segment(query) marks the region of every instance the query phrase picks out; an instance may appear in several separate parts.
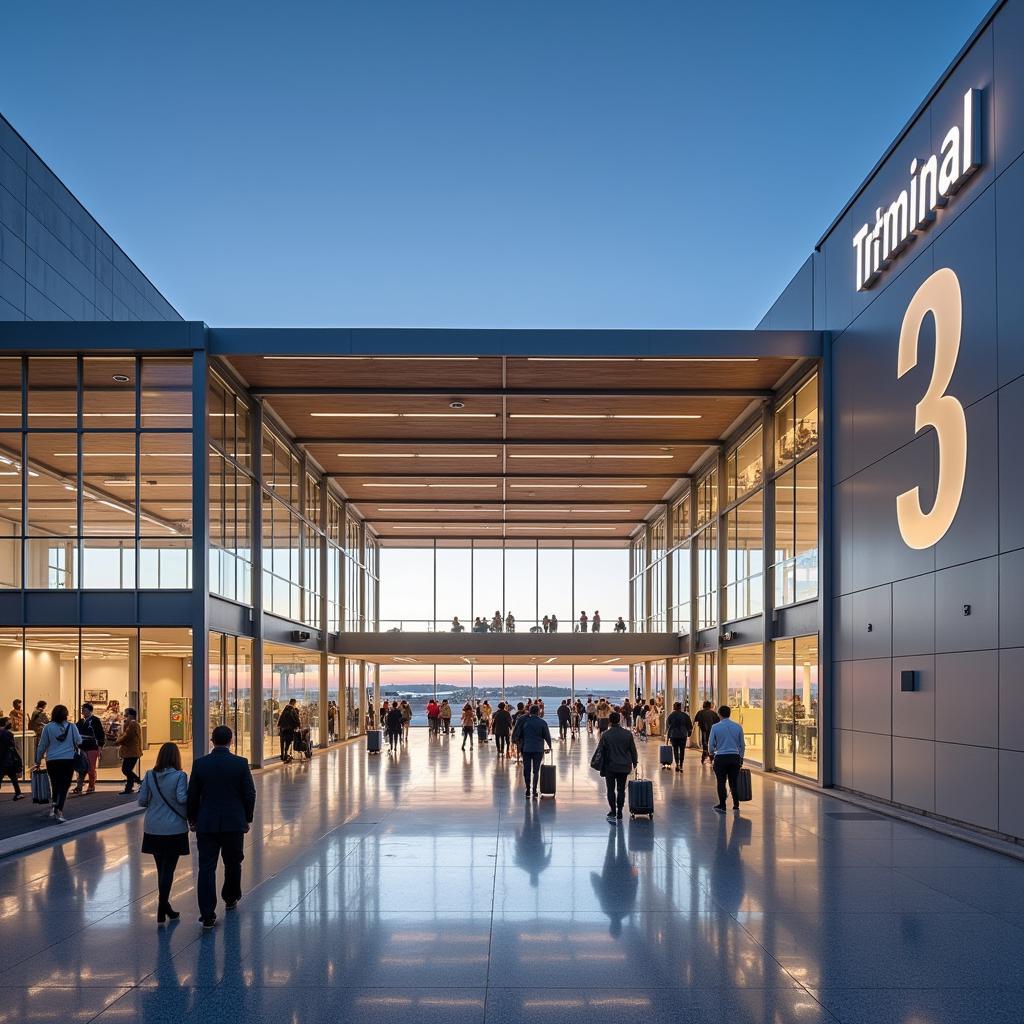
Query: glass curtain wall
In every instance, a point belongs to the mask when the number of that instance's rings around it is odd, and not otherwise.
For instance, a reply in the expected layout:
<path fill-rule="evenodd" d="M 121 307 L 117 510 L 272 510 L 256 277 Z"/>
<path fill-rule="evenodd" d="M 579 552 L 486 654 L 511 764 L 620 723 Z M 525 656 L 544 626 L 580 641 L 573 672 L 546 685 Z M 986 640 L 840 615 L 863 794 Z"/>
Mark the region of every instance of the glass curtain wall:
<path fill-rule="evenodd" d="M 818 476 L 818 380 L 815 374 L 778 407 L 775 414 L 775 510 L 774 597 L 776 606 L 783 606 L 815 598 L 818 594 L 818 521 L 819 511 Z"/>
<path fill-rule="evenodd" d="M 252 639 L 211 632 L 209 638 L 209 701 L 211 730 L 219 725 L 225 725 L 232 729 L 234 737 L 233 751 L 250 760 L 253 724 L 252 709 Z"/>
<path fill-rule="evenodd" d="M 210 566 L 209 573 L 210 592 L 224 598 L 244 604 L 252 604 L 252 566 L 251 527 L 253 482 L 251 461 L 250 410 L 234 391 L 216 375 L 210 374 L 208 390 L 208 441 Z"/>
<path fill-rule="evenodd" d="M 732 716 L 744 729 L 747 759 L 763 764 L 764 752 L 764 714 L 765 700 L 761 643 L 728 648 L 726 652 L 727 703 L 733 708 Z"/>
<path fill-rule="evenodd" d="M 16 742 L 27 772 L 34 761 L 36 740 L 45 720 L 33 714 L 40 705 L 47 718 L 58 703 L 67 707 L 72 721 L 80 720 L 82 703 L 89 702 L 103 726 L 105 740 L 97 766 L 99 781 L 124 782 L 116 744 L 123 731 L 125 708 L 136 709 L 143 742 L 141 769 L 152 767 L 161 744 L 172 741 L 180 746 L 184 765 L 192 765 L 191 699 L 192 695 L 192 645 L 189 629 L 80 628 L 0 629 L 0 705 L 8 716 L 16 709 L 22 712 L 21 728 L 16 729 Z"/>
<path fill-rule="evenodd" d="M 776 721 L 776 768 L 816 780 L 819 774 L 818 761 L 819 682 L 818 661 L 818 639 L 816 635 L 774 641 Z"/>
<path fill-rule="evenodd" d="M 667 627 L 667 567 L 667 519 L 663 515 L 650 526 L 650 564 L 648 568 L 650 603 L 650 609 L 648 617 L 648 630 L 655 632 L 664 632 Z"/>
<path fill-rule="evenodd" d="M 120 356 L 7 357 L 0 364 L 0 587 L 63 590 L 84 586 L 97 589 L 186 589 L 191 586 L 192 460 L 192 358 Z"/>
<path fill-rule="evenodd" d="M 697 629 L 713 627 L 718 623 L 718 574 L 719 568 L 718 545 L 718 469 L 713 469 L 697 483 L 696 496 L 695 524 L 697 531 L 693 542 L 697 545 L 698 574 L 696 599 L 697 603 Z"/>
<path fill-rule="evenodd" d="M 263 667 L 263 696 L 262 723 L 264 750 L 264 761 L 270 761 L 282 751 L 278 720 L 283 709 L 294 697 L 300 720 L 300 730 L 307 735 L 314 746 L 319 745 L 319 671 L 320 655 L 316 652 L 268 642 L 264 644 Z"/>
<path fill-rule="evenodd" d="M 589 543 L 584 547 L 556 547 L 536 543 L 483 541 L 459 547 L 448 544 L 384 547 L 379 553 L 383 585 L 380 591 L 380 628 L 384 630 L 418 631 L 549 632 L 570 632 L 580 626 L 580 612 L 586 615 L 588 631 L 612 631 L 618 617 L 628 620 L 628 548 Z"/>
<path fill-rule="evenodd" d="M 691 627 L 691 587 L 692 583 L 690 534 L 691 530 L 690 501 L 688 493 L 672 506 L 670 514 L 672 518 L 672 549 L 669 556 L 672 561 L 672 575 L 671 614 L 673 630 L 679 634 L 689 634 Z"/>
<path fill-rule="evenodd" d="M 631 607 L 630 630 L 634 632 L 645 632 L 648 627 L 648 614 L 646 595 L 646 572 L 648 561 L 648 550 L 646 529 L 632 541 L 630 549 L 630 583 Z"/>

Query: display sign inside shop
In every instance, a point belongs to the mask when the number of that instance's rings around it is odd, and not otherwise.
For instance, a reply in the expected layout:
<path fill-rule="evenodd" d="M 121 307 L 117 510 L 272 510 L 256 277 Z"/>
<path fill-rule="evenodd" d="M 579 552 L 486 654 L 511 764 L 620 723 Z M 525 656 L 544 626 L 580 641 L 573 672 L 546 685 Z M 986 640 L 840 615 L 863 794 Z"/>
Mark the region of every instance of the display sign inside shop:
<path fill-rule="evenodd" d="M 927 160 L 913 159 L 909 165 L 910 183 L 887 207 L 877 207 L 875 225 L 864 224 L 854 236 L 856 287 L 858 291 L 869 289 L 896 257 L 934 222 L 937 210 L 944 206 L 981 164 L 981 90 L 970 89 L 963 96 L 961 124 L 950 127 L 943 140 L 939 153 L 932 154 Z"/>

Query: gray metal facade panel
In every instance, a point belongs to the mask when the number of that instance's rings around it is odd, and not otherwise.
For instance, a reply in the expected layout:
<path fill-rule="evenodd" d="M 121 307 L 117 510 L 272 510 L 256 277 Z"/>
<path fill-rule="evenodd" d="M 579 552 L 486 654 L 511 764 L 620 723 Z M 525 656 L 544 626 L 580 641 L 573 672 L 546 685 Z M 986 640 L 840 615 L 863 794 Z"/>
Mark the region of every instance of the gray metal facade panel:
<path fill-rule="evenodd" d="M 894 735 L 892 743 L 892 798 L 895 802 L 927 811 L 934 811 L 935 799 L 935 759 L 934 744 L 929 741 Z"/>
<path fill-rule="evenodd" d="M 893 658 L 891 670 L 892 730 L 894 736 L 932 741 L 935 737 L 935 715 L 936 681 L 935 659 L 933 655 Z M 917 675 L 917 690 L 904 693 L 901 688 L 901 675 L 902 671 L 914 671 Z"/>
<path fill-rule="evenodd" d="M 1005 384 L 1024 374 L 1024 289 L 1020 286 L 1024 278 L 1024 155 L 1005 171 L 995 183 L 995 202 L 998 212 L 998 229 L 996 235 L 996 252 L 998 365 L 999 384 Z"/>
<path fill-rule="evenodd" d="M 942 568 L 997 554 L 999 550 L 999 467 L 997 395 L 993 393 L 966 409 L 968 444 L 966 477 L 958 513 L 948 531 L 935 547 L 936 568 Z"/>
<path fill-rule="evenodd" d="M 1017 0 L 1002 6 L 993 23 L 993 75 L 1001 90 L 995 107 L 992 131 L 995 151 L 996 173 L 1001 175 L 1024 151 L 1024 62 L 1020 59 L 1024 50 L 1024 6 Z"/>
<path fill-rule="evenodd" d="M 998 682 L 998 744 L 1000 748 L 1024 752 L 1024 648 L 1005 648 L 999 651 Z M 1024 835 L 1021 831 L 1015 835 Z"/>
<path fill-rule="evenodd" d="M 16 302 L 8 293 L 0 297 L 0 320 L 181 320 L 180 315 L 124 253 L 109 239 L 88 212 L 1 116 L 0 119 L 0 259 L 25 279 Z M 24 252 L 14 240 L 24 243 Z"/>
<path fill-rule="evenodd" d="M 924 575 L 894 582 L 892 589 L 893 615 L 893 657 L 903 657 L 929 654 L 935 650 L 935 577 L 932 572 Z"/>

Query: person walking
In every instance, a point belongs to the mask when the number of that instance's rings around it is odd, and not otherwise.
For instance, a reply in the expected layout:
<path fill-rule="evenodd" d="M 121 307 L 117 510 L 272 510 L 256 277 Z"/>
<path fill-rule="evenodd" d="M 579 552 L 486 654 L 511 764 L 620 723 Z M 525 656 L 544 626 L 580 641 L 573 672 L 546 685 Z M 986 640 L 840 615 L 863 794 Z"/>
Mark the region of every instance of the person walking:
<path fill-rule="evenodd" d="M 386 715 L 385 724 L 385 733 L 387 737 L 390 753 L 395 753 L 399 748 L 402 738 L 404 726 L 403 712 L 398 703 L 393 701 Z"/>
<path fill-rule="evenodd" d="M 157 924 L 163 924 L 167 920 L 176 921 L 181 915 L 170 906 L 170 893 L 179 857 L 189 856 L 187 809 L 188 779 L 181 767 L 181 757 L 177 743 L 165 742 L 159 749 L 154 767 L 145 773 L 138 794 L 138 804 L 145 808 L 144 831 L 141 853 L 153 855 L 157 873 L 158 893 Z"/>
<path fill-rule="evenodd" d="M 125 787 L 121 792 L 128 795 L 134 791 L 134 786 L 140 784 L 141 780 L 134 770 L 142 755 L 142 736 L 141 729 L 137 720 L 137 711 L 133 708 L 125 708 L 124 714 L 125 722 L 123 733 L 117 741 L 118 753 L 121 759 L 121 769 L 125 779 Z"/>
<path fill-rule="evenodd" d="M 647 734 L 650 736 L 660 736 L 662 731 L 662 725 L 663 709 L 656 699 L 652 698 L 648 703 L 646 718 Z"/>
<path fill-rule="evenodd" d="M 731 708 L 726 704 L 719 708 L 719 720 L 711 728 L 708 744 L 708 749 L 712 759 L 712 765 L 717 781 L 718 802 L 713 808 L 720 813 L 726 812 L 726 779 L 733 799 L 733 810 L 739 810 L 738 788 L 739 774 L 745 755 L 745 739 L 742 726 L 731 719 Z"/>
<path fill-rule="evenodd" d="M 431 735 L 437 735 L 439 724 L 440 707 L 434 698 L 431 698 L 426 707 L 426 713 L 428 721 L 428 730 Z"/>
<path fill-rule="evenodd" d="M 43 728 L 48 723 L 50 719 L 46 709 L 48 703 L 44 700 L 39 700 L 29 719 L 29 730 L 35 734 L 35 740 L 37 744 Z"/>
<path fill-rule="evenodd" d="M 491 730 L 493 714 L 493 710 L 488 700 L 485 698 L 479 709 L 479 720 L 485 724 L 488 734 Z"/>
<path fill-rule="evenodd" d="M 452 731 L 451 722 L 452 714 L 452 710 L 448 700 L 443 698 L 440 709 L 440 718 L 443 734 L 450 735 Z"/>
<path fill-rule="evenodd" d="M 296 698 L 291 698 L 279 715 L 277 725 L 279 736 L 281 762 L 287 763 L 293 760 L 290 752 L 294 744 L 297 731 L 302 726 L 298 711 Z"/>
<path fill-rule="evenodd" d="M 557 710 L 557 715 L 559 727 L 559 738 L 560 742 L 564 742 L 568 734 L 572 714 L 568 700 L 562 700 Z"/>
<path fill-rule="evenodd" d="M 606 794 L 609 807 L 607 819 L 613 821 L 622 820 L 628 777 L 638 764 L 638 752 L 632 732 L 622 727 L 620 713 L 612 711 L 609 717 L 609 726 L 602 732 L 592 763 L 598 763 L 606 784 Z"/>
<path fill-rule="evenodd" d="M 695 717 L 698 729 L 701 748 L 701 765 L 712 758 L 707 747 L 712 727 L 719 721 L 719 715 L 714 711 L 711 700 L 705 700 L 702 705 L 702 709 L 698 711 Z"/>
<path fill-rule="evenodd" d="M 63 810 L 74 772 L 74 761 L 81 744 L 81 736 L 76 727 L 69 719 L 67 706 L 59 704 L 53 708 L 52 719 L 43 729 L 35 756 L 35 769 L 39 769 L 45 755 L 46 761 L 46 770 L 49 776 L 51 789 L 51 812 L 58 824 L 65 821 Z"/>
<path fill-rule="evenodd" d="M 106 730 L 100 719 L 94 715 L 94 709 L 91 703 L 85 702 L 81 708 L 81 717 L 75 725 L 82 738 L 81 749 L 86 761 L 87 771 L 79 773 L 73 793 L 77 795 L 82 793 L 86 775 L 88 775 L 89 782 L 86 794 L 94 794 L 97 778 L 97 764 L 100 756 L 100 752 L 106 741 Z"/>
<path fill-rule="evenodd" d="M 13 733 L 19 733 L 23 731 L 24 719 L 24 712 L 21 698 L 12 700 L 12 708 L 8 717 L 10 722 L 10 728 Z"/>
<path fill-rule="evenodd" d="M 512 612 L 510 611 L 506 614 L 505 625 L 505 631 L 509 633 L 515 633 L 515 618 Z"/>
<path fill-rule="evenodd" d="M 402 700 L 400 704 L 400 709 L 402 720 L 402 731 L 401 738 L 403 743 L 407 743 L 412 719 L 413 717 L 413 711 L 410 703 L 406 700 Z"/>
<path fill-rule="evenodd" d="M 336 735 L 336 725 L 338 709 L 335 701 L 331 699 L 328 703 L 327 715 L 328 719 L 328 742 L 334 742 Z"/>
<path fill-rule="evenodd" d="M 610 716 L 613 712 L 610 703 L 602 696 L 598 701 L 595 707 L 595 715 L 598 732 L 603 733 L 609 726 Z"/>
<path fill-rule="evenodd" d="M 627 695 L 620 708 L 621 723 L 623 728 L 630 730 L 632 729 L 632 723 L 633 707 Z"/>
<path fill-rule="evenodd" d="M 592 620 L 592 633 L 598 633 L 601 629 L 601 619 L 599 611 L 595 610 Z"/>
<path fill-rule="evenodd" d="M 227 910 L 233 910 L 241 898 L 241 866 L 244 859 L 244 834 L 249 832 L 254 815 L 256 792 L 248 760 L 230 752 L 233 733 L 229 727 L 221 725 L 212 730 L 213 751 L 195 761 L 187 789 L 186 814 L 190 829 L 197 833 L 198 860 L 197 896 L 201 922 L 205 930 L 216 926 L 216 875 L 218 858 L 224 863 L 224 881 L 221 894 Z"/>
<path fill-rule="evenodd" d="M 512 718 L 504 701 L 499 703 L 497 709 L 492 716 L 491 725 L 493 735 L 495 739 L 497 757 L 507 757 L 509 752 L 509 739 L 512 729 Z"/>
<path fill-rule="evenodd" d="M 474 734 L 476 719 L 476 714 L 471 703 L 467 701 L 463 708 L 461 716 L 462 736 L 462 750 L 465 750 L 467 739 L 469 740 L 470 749 L 472 750 L 474 745 Z"/>
<path fill-rule="evenodd" d="M 571 704 L 570 729 L 570 735 L 573 740 L 578 740 L 580 735 L 580 728 L 582 717 L 584 712 L 582 703 L 578 698 Z"/>
<path fill-rule="evenodd" d="M 15 736 L 9 727 L 10 721 L 7 716 L 0 718 L 0 786 L 4 778 L 9 778 L 12 783 L 14 790 L 13 800 L 17 801 L 23 798 L 20 785 L 20 779 L 23 769 L 23 762 L 17 748 Z"/>
<path fill-rule="evenodd" d="M 676 772 L 682 772 L 686 746 L 688 740 L 692 732 L 693 724 L 689 716 L 682 708 L 682 703 L 677 701 L 673 705 L 673 710 L 669 715 L 666 721 L 666 733 L 673 750 Z"/>
<path fill-rule="evenodd" d="M 558 632 L 558 620 L 556 615 L 552 614 L 550 618 L 550 632 L 554 633 Z"/>
<path fill-rule="evenodd" d="M 643 742 L 647 741 L 647 704 L 641 700 L 636 703 L 633 716 L 634 724 L 634 730 L 638 738 Z"/>
<path fill-rule="evenodd" d="M 596 712 L 596 704 L 592 696 L 588 696 L 585 708 L 588 735 L 593 735 L 597 719 Z"/>
<path fill-rule="evenodd" d="M 551 734 L 547 724 L 541 716 L 539 705 L 533 704 L 528 714 L 520 718 L 516 725 L 515 732 L 517 745 L 523 759 L 523 774 L 527 796 L 539 797 L 539 775 L 545 749 L 552 752 Z"/>
<path fill-rule="evenodd" d="M 585 610 L 581 610 L 578 622 L 578 632 L 583 633 L 588 632 L 588 618 Z"/>
<path fill-rule="evenodd" d="M 544 614 L 542 621 L 542 629 L 544 633 L 550 633 L 550 615 Z"/>

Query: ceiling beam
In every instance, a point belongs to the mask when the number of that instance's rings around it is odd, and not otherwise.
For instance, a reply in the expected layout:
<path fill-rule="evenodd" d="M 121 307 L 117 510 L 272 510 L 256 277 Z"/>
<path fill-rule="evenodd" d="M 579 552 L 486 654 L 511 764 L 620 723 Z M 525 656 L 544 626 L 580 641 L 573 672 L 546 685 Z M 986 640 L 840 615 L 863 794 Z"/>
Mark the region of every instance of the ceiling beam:
<path fill-rule="evenodd" d="M 458 500 L 411 498 L 380 499 L 365 497 L 354 499 L 348 499 L 348 503 L 357 507 L 369 501 L 375 502 L 379 505 L 391 505 L 443 507 L 447 510 L 454 506 L 466 507 L 473 510 L 480 506 L 490 507 L 570 504 L 577 507 L 586 506 L 625 505 L 631 507 L 645 507 L 669 504 L 662 499 L 643 499 L 638 501 L 609 499 L 572 499 L 560 500 L 556 498 L 531 500 L 523 499 L 486 499 L 478 500 L 466 499 Z"/>
<path fill-rule="evenodd" d="M 542 529 L 546 526 L 564 525 L 579 526 L 636 526 L 644 524 L 648 520 L 642 519 L 573 520 L 568 523 L 560 519 L 552 520 L 550 524 L 546 520 L 532 519 L 527 521 L 513 520 L 479 520 L 486 526 L 528 526 Z M 438 526 L 441 522 L 449 526 L 455 525 L 469 527 L 474 525 L 474 521 L 461 519 L 456 522 L 435 519 L 419 519 L 414 517 L 406 519 L 382 518 L 369 517 L 364 520 L 368 523 L 378 525 Z"/>
<path fill-rule="evenodd" d="M 572 397 L 630 399 L 634 398 L 699 399 L 730 398 L 769 399 L 775 393 L 770 389 L 733 387 L 715 388 L 641 388 L 633 389 L 571 388 L 436 388 L 413 387 L 405 389 L 370 387 L 342 387 L 326 385 L 291 386 L 258 386 L 248 389 L 253 398 L 268 398 L 285 396 L 302 397 L 347 397 L 362 396 L 392 398 L 425 397 L 498 397 L 521 398 Z"/>
<path fill-rule="evenodd" d="M 645 447 L 704 448 L 718 446 L 722 441 L 717 438 L 654 439 L 650 440 L 626 439 L 613 439 L 596 441 L 591 439 L 572 439 L 556 440 L 550 439 L 450 438 L 354 437 L 336 437 L 297 436 L 293 439 L 295 444 L 304 446 L 329 445 L 371 445 L 407 447 L 414 442 L 417 447 L 436 446 L 469 447 L 475 446 L 504 447 Z"/>
<path fill-rule="evenodd" d="M 329 472 L 325 474 L 328 478 L 338 480 L 352 480 L 365 482 L 370 476 L 382 480 L 408 478 L 430 478 L 492 480 L 515 479 L 554 479 L 565 480 L 569 474 L 565 472 L 534 472 L 520 473 L 498 472 L 449 472 L 429 469 L 421 471 L 396 472 L 392 471 L 354 473 L 350 472 Z M 615 481 L 629 479 L 654 479 L 681 480 L 686 478 L 686 474 L 670 473 L 609 473 L 575 473 L 581 479 Z"/>

